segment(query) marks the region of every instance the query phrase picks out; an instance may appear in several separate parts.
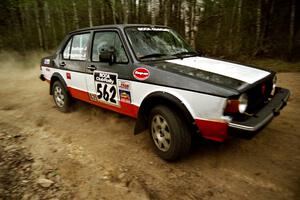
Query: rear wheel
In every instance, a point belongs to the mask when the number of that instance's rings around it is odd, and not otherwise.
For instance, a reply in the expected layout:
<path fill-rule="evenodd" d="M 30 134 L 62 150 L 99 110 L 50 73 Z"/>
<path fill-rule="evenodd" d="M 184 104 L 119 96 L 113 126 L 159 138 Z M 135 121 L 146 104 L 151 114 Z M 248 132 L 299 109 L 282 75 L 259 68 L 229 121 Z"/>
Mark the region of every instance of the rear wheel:
<path fill-rule="evenodd" d="M 185 155 L 189 152 L 191 145 L 191 136 L 188 127 L 183 119 L 180 118 L 176 112 L 169 108 L 163 105 L 160 105 L 153 108 L 150 113 L 149 122 L 150 136 L 153 142 L 156 153 L 164 160 L 172 161 L 177 159 Z"/>
<path fill-rule="evenodd" d="M 62 112 L 69 112 L 70 108 L 71 97 L 69 95 L 66 89 L 61 83 L 62 82 L 57 81 L 55 82 L 54 83 L 52 87 L 53 95 L 53 97 L 54 101 L 59 111 L 60 110 Z"/>

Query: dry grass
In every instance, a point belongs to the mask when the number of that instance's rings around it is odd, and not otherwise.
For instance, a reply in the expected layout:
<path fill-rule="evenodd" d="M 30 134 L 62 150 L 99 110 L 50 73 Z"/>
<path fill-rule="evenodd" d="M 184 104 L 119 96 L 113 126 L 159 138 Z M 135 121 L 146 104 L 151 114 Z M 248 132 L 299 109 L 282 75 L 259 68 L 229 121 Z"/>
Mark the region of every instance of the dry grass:
<path fill-rule="evenodd" d="M 244 59 L 239 59 L 241 63 L 247 64 L 264 68 L 274 70 L 272 71 L 281 72 L 300 72 L 300 62 L 288 62 L 283 60 L 277 59 L 264 58 L 258 59 L 251 59 L 248 58 Z"/>

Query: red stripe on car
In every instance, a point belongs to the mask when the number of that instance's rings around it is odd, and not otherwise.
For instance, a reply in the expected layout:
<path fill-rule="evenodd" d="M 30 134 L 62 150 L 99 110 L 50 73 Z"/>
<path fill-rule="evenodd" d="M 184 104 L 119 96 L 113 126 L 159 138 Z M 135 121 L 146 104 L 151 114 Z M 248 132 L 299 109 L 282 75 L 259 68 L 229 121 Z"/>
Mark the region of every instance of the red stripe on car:
<path fill-rule="evenodd" d="M 224 121 L 219 121 L 200 119 L 196 119 L 195 122 L 199 129 L 202 136 L 207 139 L 213 140 L 219 142 L 223 142 L 228 136 L 228 123 Z"/>
<path fill-rule="evenodd" d="M 100 107 L 114 111 L 134 118 L 137 118 L 139 107 L 135 105 L 128 103 L 124 102 L 120 102 L 120 107 L 115 106 L 104 103 L 97 101 L 92 101 L 89 96 L 88 92 L 83 91 L 70 87 L 68 87 L 69 93 L 70 91 L 71 96 L 78 99 L 92 104 Z"/>

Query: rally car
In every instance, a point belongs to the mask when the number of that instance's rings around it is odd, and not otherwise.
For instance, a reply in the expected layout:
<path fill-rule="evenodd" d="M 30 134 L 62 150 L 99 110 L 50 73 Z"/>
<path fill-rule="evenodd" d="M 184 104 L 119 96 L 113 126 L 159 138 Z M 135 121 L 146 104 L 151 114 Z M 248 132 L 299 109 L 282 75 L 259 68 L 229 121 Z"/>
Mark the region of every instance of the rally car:
<path fill-rule="evenodd" d="M 192 136 L 195 132 L 204 138 L 220 142 L 226 140 L 232 131 L 239 130 L 240 135 L 256 132 L 266 125 L 287 103 L 289 96 L 289 90 L 276 86 L 276 76 L 274 72 L 268 70 L 202 56 L 191 48 L 174 30 L 164 26 L 142 25 L 106 25 L 77 30 L 69 33 L 60 45 L 54 55 L 42 59 L 40 68 L 41 72 L 40 78 L 50 83 L 50 92 L 58 109 L 63 112 L 68 112 L 73 99 L 78 99 L 137 119 L 134 134 L 137 134 L 149 129 L 154 148 L 158 155 L 165 160 L 175 160 L 187 154 L 191 146 Z"/>

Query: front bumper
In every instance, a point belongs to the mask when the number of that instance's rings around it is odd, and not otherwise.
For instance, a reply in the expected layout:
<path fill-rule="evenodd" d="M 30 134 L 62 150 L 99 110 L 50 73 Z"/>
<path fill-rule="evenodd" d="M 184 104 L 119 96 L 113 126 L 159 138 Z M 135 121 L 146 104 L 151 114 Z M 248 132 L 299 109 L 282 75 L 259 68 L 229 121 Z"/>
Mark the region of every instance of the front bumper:
<path fill-rule="evenodd" d="M 276 88 L 274 97 L 273 97 L 271 101 L 267 104 L 259 111 L 254 115 L 243 121 L 234 120 L 232 121 L 228 124 L 230 128 L 235 129 L 241 130 L 249 132 L 255 132 L 262 128 L 263 127 L 269 122 L 270 122 L 272 118 L 280 113 L 280 111 L 287 103 L 290 93 L 288 89 L 280 88 Z"/>

